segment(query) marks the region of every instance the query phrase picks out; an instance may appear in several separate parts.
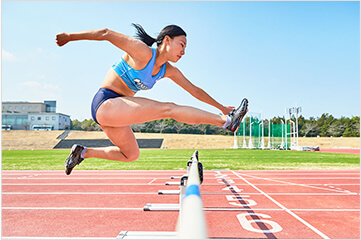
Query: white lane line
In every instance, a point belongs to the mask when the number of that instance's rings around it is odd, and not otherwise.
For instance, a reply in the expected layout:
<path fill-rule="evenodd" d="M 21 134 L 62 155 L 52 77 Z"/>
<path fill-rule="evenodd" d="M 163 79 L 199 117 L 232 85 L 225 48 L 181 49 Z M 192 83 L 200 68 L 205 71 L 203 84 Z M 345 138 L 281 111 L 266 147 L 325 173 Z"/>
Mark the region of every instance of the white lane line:
<path fill-rule="evenodd" d="M 288 210 L 295 211 L 314 211 L 319 212 L 317 211 L 323 212 L 321 211 L 332 212 L 347 212 L 345 211 L 350 212 L 360 212 L 360 209 L 290 209 Z"/>
<path fill-rule="evenodd" d="M 312 186 L 308 184 L 301 184 L 289 182 L 282 181 L 276 180 L 269 178 L 265 178 L 254 176 L 253 176 L 246 174 L 241 174 L 241 175 L 250 177 L 246 179 L 258 179 L 270 181 L 281 183 L 287 184 L 290 185 L 306 187 L 311 188 L 324 190 L 329 191 L 342 193 L 349 192 L 351 194 L 356 194 L 358 193 L 354 193 L 347 191 L 341 191 L 328 188 Z M 244 177 L 243 179 L 245 179 Z"/>
<path fill-rule="evenodd" d="M 2 207 L 2 210 L 142 210 L 143 212 L 143 208 L 111 208 L 101 207 L 103 208 L 95 207 Z M 262 208 L 239 208 L 225 207 L 227 208 L 219 207 L 204 207 L 205 212 L 206 211 L 260 211 L 283 211 L 286 209 L 282 209 L 278 208 L 276 209 Z M 328 211 L 337 212 L 358 212 L 361 210 L 357 209 L 287 209 L 291 211 L 296 211 L 313 212 L 315 211 L 320 212 L 325 211 L 330 212 Z"/>
<path fill-rule="evenodd" d="M 158 195 L 158 193 L 156 192 L 111 192 L 2 192 L 3 195 Z"/>
<path fill-rule="evenodd" d="M 273 202 L 278 206 L 283 209 L 298 220 L 302 223 L 308 227 L 313 231 L 325 239 L 330 239 L 329 237 L 313 226 L 304 220 L 281 204 L 267 194 L 257 187 L 245 179 L 237 173 L 233 171 L 231 171 L 232 173 L 249 184 L 251 186 Z"/>
<path fill-rule="evenodd" d="M 41 240 L 113 240 L 116 238 L 109 238 L 103 237 L 95 238 L 77 237 L 3 237 L 0 239 L 5 240 Z"/>
<path fill-rule="evenodd" d="M 150 184 L 151 183 L 138 183 L 140 184 L 134 183 L 89 183 L 3 183 L 2 186 L 146 186 Z M 163 184 L 157 184 L 151 184 L 154 185 L 164 186 L 164 182 Z M 155 180 L 151 181 L 152 182 Z"/>
<path fill-rule="evenodd" d="M 277 208 L 277 209 L 257 208 L 234 208 L 210 207 L 205 207 L 204 210 L 211 211 L 284 211 L 284 209 Z M 332 212 L 360 212 L 360 210 L 358 209 L 289 209 L 287 210 L 294 211 L 313 212 L 323 212 L 323 211 L 327 212 L 331 211 Z"/>
<path fill-rule="evenodd" d="M 148 183 L 148 185 L 152 184 L 153 182 L 157 180 L 157 178 L 154 178 L 153 180 Z M 153 184 L 156 185 L 162 185 L 160 184 Z"/>
<path fill-rule="evenodd" d="M 271 209 L 253 208 L 248 208 L 250 209 L 244 208 L 224 208 L 220 207 L 215 208 L 211 207 L 207 207 L 203 209 L 209 211 L 284 211 L 284 209 L 278 209 L 280 208 L 275 209 Z M 329 212 L 329 211 L 336 212 L 358 212 L 361 210 L 357 209 L 289 209 L 290 211 L 294 211 L 313 212 L 324 212 L 322 211 Z"/>
<path fill-rule="evenodd" d="M 107 177 L 91 177 L 83 178 L 85 177 L 74 178 L 76 177 L 70 178 L 49 178 L 8 178 L 4 177 L 1 179 L 8 179 L 27 180 L 87 180 L 91 179 L 98 180 L 114 180 L 118 179 L 129 180 L 136 180 L 134 179 L 142 180 L 147 179 L 147 180 L 155 178 L 153 177 L 142 177 L 144 178 L 138 177 L 140 178 L 134 177 L 127 178 L 121 177 L 115 177 L 111 178 Z M 160 179 L 170 179 L 168 178 L 157 178 Z"/>
<path fill-rule="evenodd" d="M 99 185 L 103 186 L 104 185 L 112 185 L 116 186 L 121 185 L 147 185 L 150 183 L 4 183 L 3 181 L 2 186 L 48 186 L 46 185 L 52 186 L 57 185 L 61 186 L 82 185 L 90 186 L 95 185 L 93 186 Z M 269 184 L 256 184 L 254 185 L 261 186 L 282 186 L 289 185 L 289 183 L 271 183 Z M 358 186 L 361 184 L 332 184 L 335 186 Z M 215 184 L 211 184 L 203 183 L 202 186 L 217 186 L 224 185 L 224 183 Z M 306 185 L 315 186 L 329 186 L 326 184 L 308 184 Z M 248 186 L 248 184 L 242 183 L 235 183 L 238 185 L 244 186 Z M 164 186 L 164 183 L 155 183 L 151 185 L 160 185 Z"/>
<path fill-rule="evenodd" d="M 84 195 L 158 195 L 158 193 L 156 192 L 2 192 L 2 195 L 77 195 L 75 194 Z M 281 196 L 284 195 L 288 195 L 313 196 L 349 196 L 351 197 L 360 195 L 361 194 L 349 193 L 267 193 L 270 195 L 277 195 Z M 202 195 L 226 195 L 230 193 L 222 193 L 202 192 Z M 243 192 L 243 194 L 252 195 L 264 195 L 261 193 L 253 193 Z"/>
<path fill-rule="evenodd" d="M 359 177 L 275 177 L 271 179 L 291 179 L 289 180 L 298 179 L 318 179 L 316 180 L 323 179 L 343 179 L 348 180 L 353 179 L 358 180 L 361 178 Z M 248 179 L 247 176 L 246 179 Z M 245 175 L 247 175 L 246 173 Z"/>
<path fill-rule="evenodd" d="M 107 176 L 111 175 L 126 176 L 135 176 L 133 175 L 150 176 L 154 175 L 158 176 L 161 175 L 165 176 L 179 173 L 180 175 L 186 173 L 186 171 L 174 172 L 155 172 L 151 171 L 153 172 L 136 172 L 138 173 L 132 172 L 119 172 L 115 173 L 99 172 L 100 173 L 92 172 L 85 172 L 81 173 L 77 172 L 68 177 L 74 176 L 78 176 L 87 175 L 91 176 L 98 175 L 103 175 Z M 5 176 L 22 176 L 26 175 L 27 176 L 32 175 L 37 176 L 41 175 L 46 176 L 66 176 L 64 172 L 59 173 L 53 172 L 55 173 L 28 173 L 26 172 L 10 173 L 2 171 L 2 175 Z M 204 174 L 207 175 L 211 175 L 212 174 L 206 173 Z"/>
<path fill-rule="evenodd" d="M 143 211 L 143 208 L 96 208 L 80 207 L 76 208 L 72 207 L 2 207 L 2 210 L 139 210 Z"/>
<path fill-rule="evenodd" d="M 4 177 L 3 175 L 2 179 L 11 180 L 11 179 L 22 180 L 74 180 L 90 180 L 88 179 L 103 180 L 122 179 L 126 180 L 143 179 L 152 179 L 155 178 L 151 176 L 147 177 L 68 177 L 70 178 L 62 177 L 41 177 L 35 178 L 33 177 L 29 178 L 28 176 L 16 177 Z M 360 180 L 360 178 L 334 178 L 330 177 L 328 178 L 271 178 L 274 179 L 282 180 L 280 179 L 295 180 L 324 180 L 328 179 L 337 180 Z M 253 176 L 246 174 L 241 174 L 245 176 L 245 179 L 249 179 L 256 178 L 262 179 L 262 177 Z M 159 178 L 158 176 L 158 179 L 170 179 L 167 177 L 163 177 Z M 205 177 L 207 176 L 202 175 Z"/>
<path fill-rule="evenodd" d="M 245 172 L 252 173 L 260 175 L 276 175 L 274 174 L 282 175 L 286 175 L 290 173 L 294 175 L 320 175 L 324 174 L 326 175 L 333 174 L 337 175 L 352 174 L 360 174 L 360 170 L 344 170 L 346 171 L 340 170 L 318 170 L 314 171 L 310 170 L 284 170 L 249 170 L 251 171 L 243 170 L 235 170 L 235 172 Z"/>

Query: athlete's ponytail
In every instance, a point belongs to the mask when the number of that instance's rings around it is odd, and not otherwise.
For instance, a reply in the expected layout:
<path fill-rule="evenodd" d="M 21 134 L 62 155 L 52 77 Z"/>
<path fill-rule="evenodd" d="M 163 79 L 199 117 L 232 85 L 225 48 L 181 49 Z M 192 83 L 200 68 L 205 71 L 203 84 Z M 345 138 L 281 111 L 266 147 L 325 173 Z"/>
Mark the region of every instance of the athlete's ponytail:
<path fill-rule="evenodd" d="M 182 35 L 186 36 L 186 34 L 183 29 L 178 26 L 174 25 L 170 25 L 165 27 L 160 33 L 156 39 L 148 35 L 140 24 L 136 24 L 132 23 L 132 24 L 136 29 L 137 30 L 136 37 L 137 38 L 145 43 L 149 46 L 151 46 L 156 42 L 158 47 L 162 42 L 165 37 L 166 36 L 170 36 L 168 37 L 173 38 L 177 36 L 182 36 Z"/>

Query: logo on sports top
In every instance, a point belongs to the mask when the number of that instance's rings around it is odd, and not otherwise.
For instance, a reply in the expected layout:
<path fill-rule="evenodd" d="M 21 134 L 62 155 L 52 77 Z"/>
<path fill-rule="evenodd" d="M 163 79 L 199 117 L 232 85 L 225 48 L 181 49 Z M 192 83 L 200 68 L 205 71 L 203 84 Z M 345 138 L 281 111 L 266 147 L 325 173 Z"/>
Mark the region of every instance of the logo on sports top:
<path fill-rule="evenodd" d="M 149 90 L 149 87 L 148 87 L 142 83 L 140 79 L 135 79 L 133 80 L 137 86 L 143 90 Z"/>

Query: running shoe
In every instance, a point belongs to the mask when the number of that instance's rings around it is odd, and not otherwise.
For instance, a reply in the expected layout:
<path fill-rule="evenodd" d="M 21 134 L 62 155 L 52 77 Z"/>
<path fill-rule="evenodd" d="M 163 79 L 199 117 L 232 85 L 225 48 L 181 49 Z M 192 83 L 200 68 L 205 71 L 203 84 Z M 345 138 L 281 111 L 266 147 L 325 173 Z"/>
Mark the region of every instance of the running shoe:
<path fill-rule="evenodd" d="M 240 106 L 229 113 L 228 115 L 231 119 L 231 122 L 228 127 L 225 128 L 233 132 L 236 132 L 238 129 L 242 120 L 248 111 L 248 99 L 244 98 L 241 102 Z"/>
<path fill-rule="evenodd" d="M 66 164 L 66 169 L 65 171 L 67 175 L 70 175 L 72 171 L 75 166 L 80 164 L 80 163 L 85 159 L 81 157 L 81 154 L 84 149 L 84 146 L 83 146 L 75 144 L 72 147 L 71 152 L 69 156 L 66 160 L 65 162 Z"/>

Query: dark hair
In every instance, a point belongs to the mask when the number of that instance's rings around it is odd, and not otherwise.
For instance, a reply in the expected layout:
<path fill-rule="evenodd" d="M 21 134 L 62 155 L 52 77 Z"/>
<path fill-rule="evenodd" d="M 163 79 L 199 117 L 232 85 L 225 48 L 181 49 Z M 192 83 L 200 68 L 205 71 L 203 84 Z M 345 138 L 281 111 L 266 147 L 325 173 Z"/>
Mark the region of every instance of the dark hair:
<path fill-rule="evenodd" d="M 170 36 L 168 37 L 173 38 L 177 36 L 182 36 L 182 35 L 186 36 L 186 34 L 184 30 L 178 26 L 174 25 L 169 25 L 162 29 L 162 31 L 161 31 L 156 39 L 148 35 L 140 24 L 136 24 L 132 23 L 132 25 L 136 28 L 137 32 L 136 34 L 136 38 L 142 41 L 148 45 L 148 46 L 152 46 L 156 41 L 158 47 L 162 43 L 165 36 Z"/>

